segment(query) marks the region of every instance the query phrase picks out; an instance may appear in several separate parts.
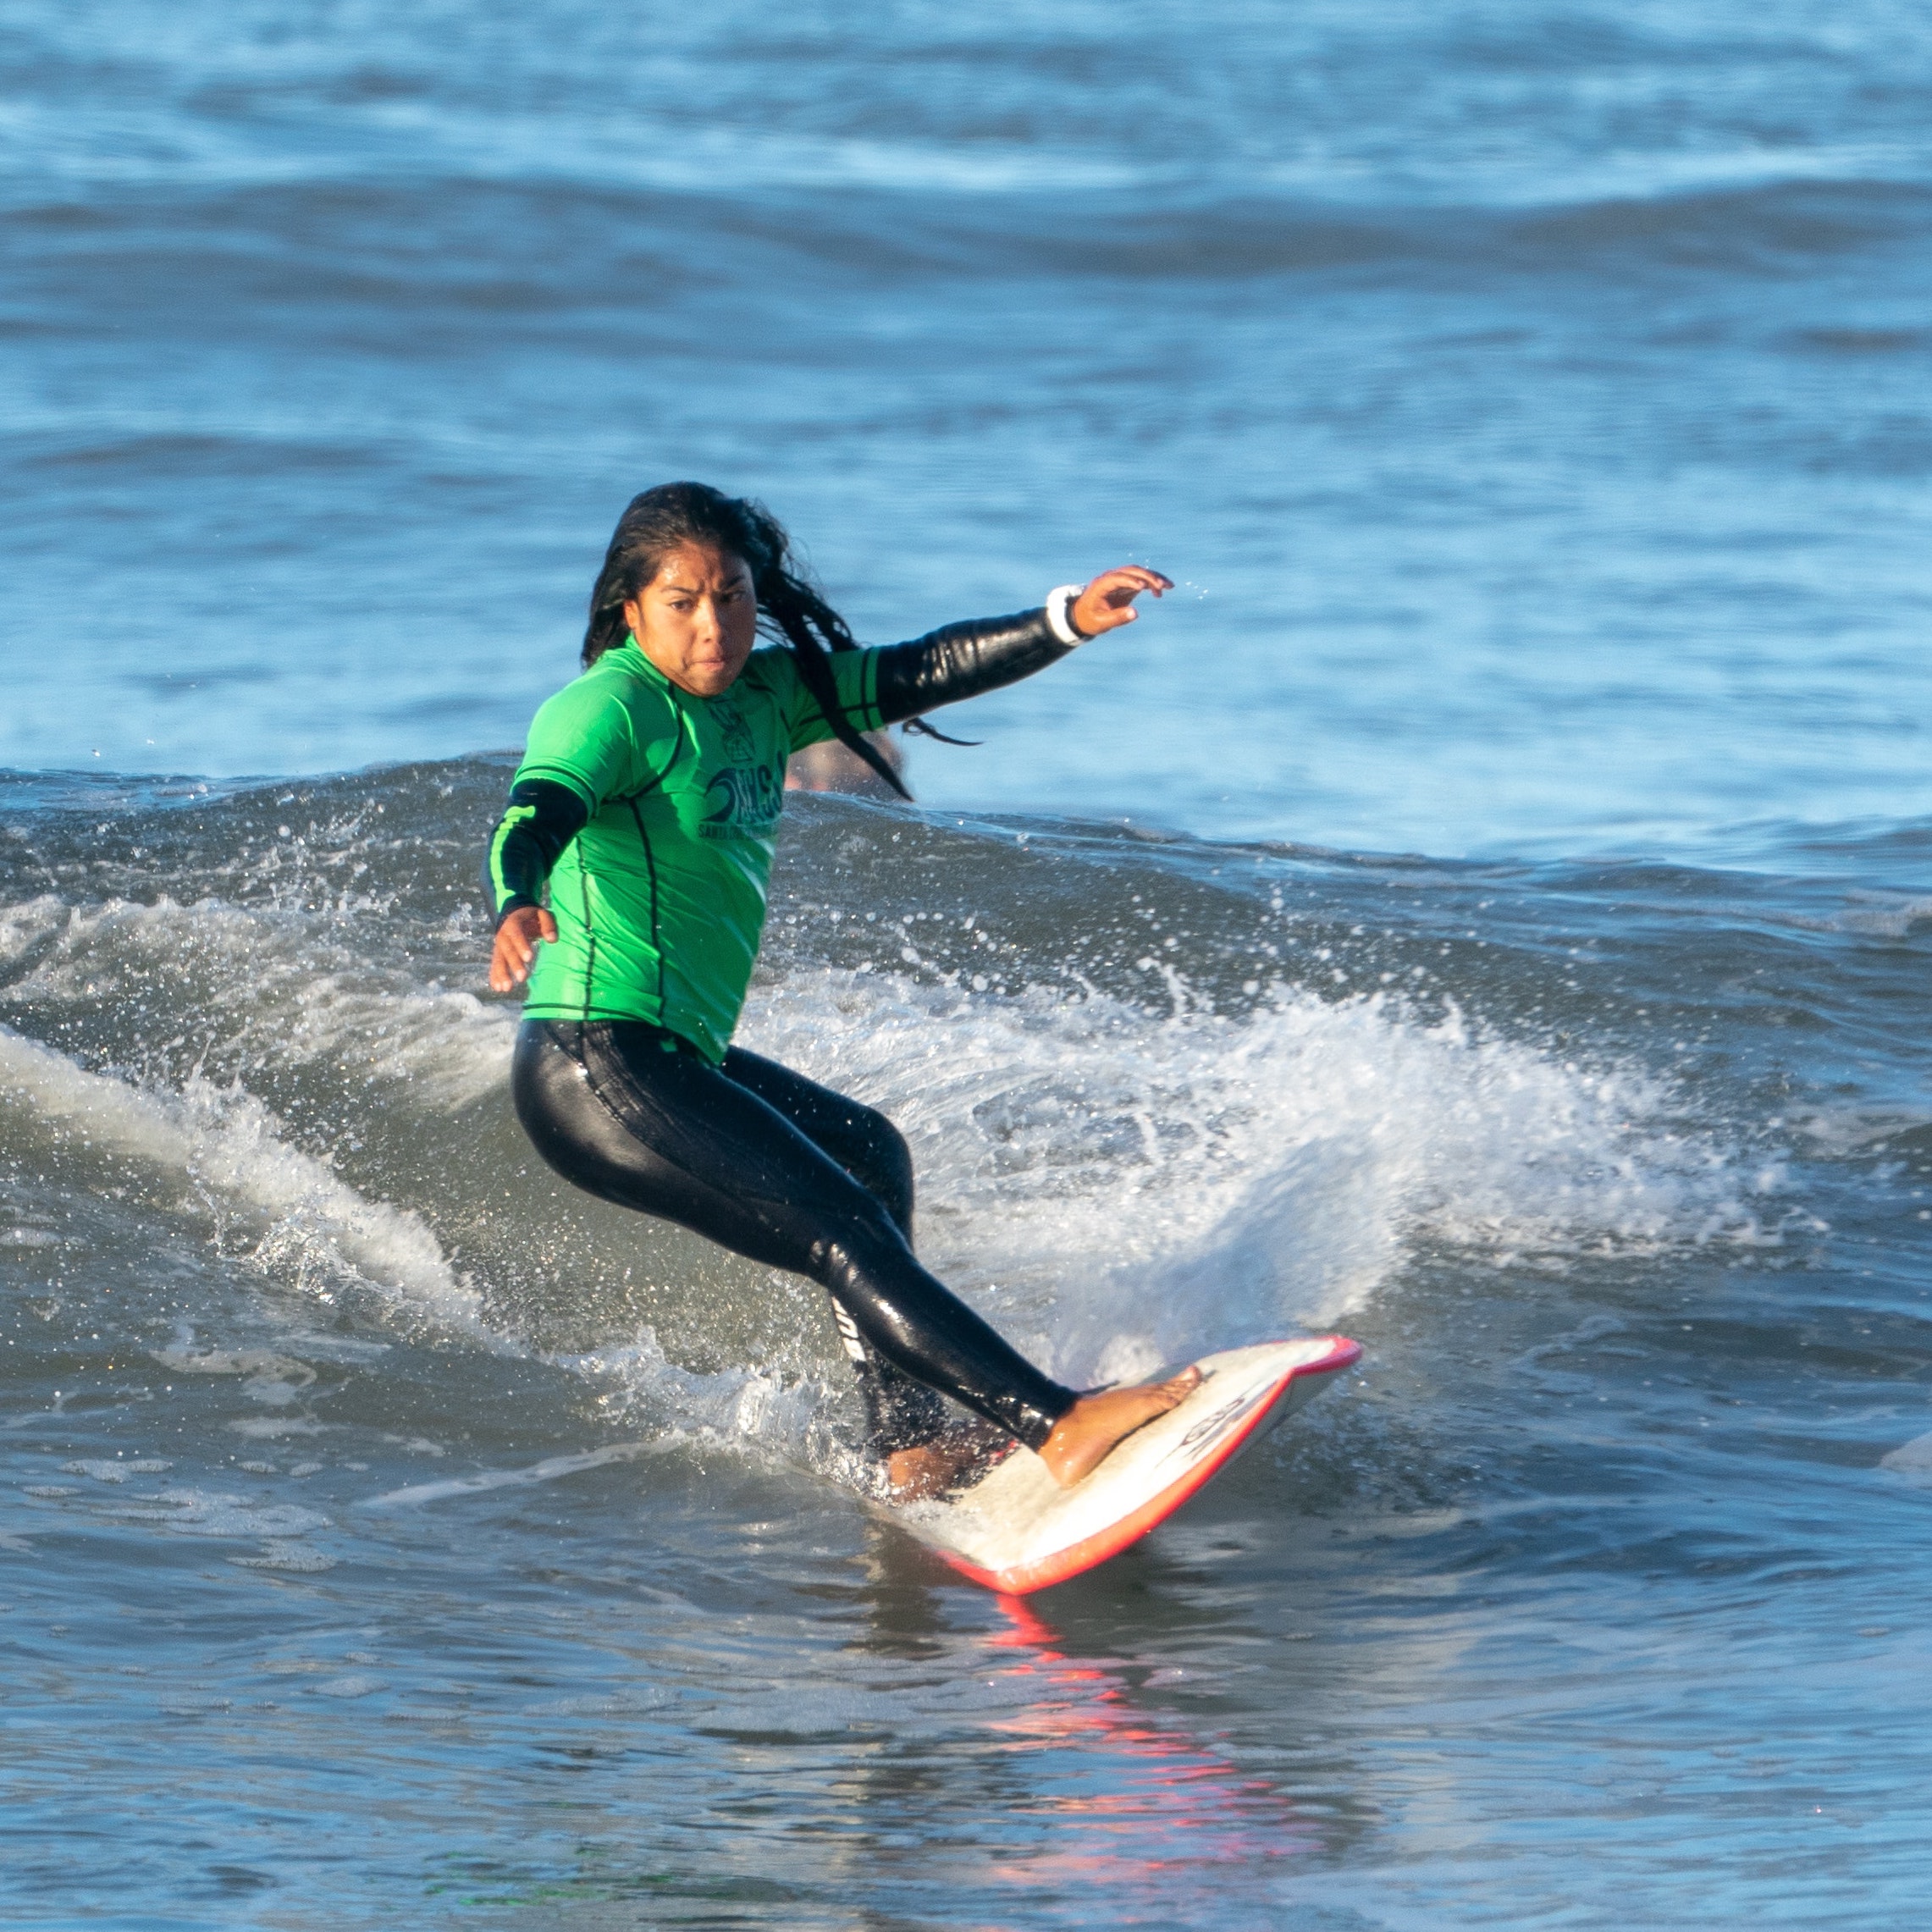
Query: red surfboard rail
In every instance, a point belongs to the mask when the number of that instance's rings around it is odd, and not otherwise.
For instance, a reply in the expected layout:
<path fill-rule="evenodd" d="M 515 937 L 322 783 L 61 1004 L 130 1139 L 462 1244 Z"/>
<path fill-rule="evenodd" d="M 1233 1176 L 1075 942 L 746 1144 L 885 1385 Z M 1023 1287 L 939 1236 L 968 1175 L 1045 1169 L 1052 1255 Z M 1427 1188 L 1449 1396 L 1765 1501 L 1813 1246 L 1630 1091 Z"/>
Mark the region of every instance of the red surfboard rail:
<path fill-rule="evenodd" d="M 1255 1405 L 1250 1419 L 1177 1481 L 1107 1527 L 1049 1556 L 1001 1570 L 987 1570 L 949 1550 L 935 1550 L 958 1575 L 1004 1595 L 1025 1596 L 1068 1580 L 1110 1559 L 1151 1530 L 1187 1501 L 1238 1453 L 1272 1412 L 1292 1383 L 1302 1377 L 1331 1374 L 1351 1366 L 1362 1355 L 1361 1344 L 1339 1335 L 1328 1337 L 1327 1352 L 1283 1373 L 1265 1399 Z"/>

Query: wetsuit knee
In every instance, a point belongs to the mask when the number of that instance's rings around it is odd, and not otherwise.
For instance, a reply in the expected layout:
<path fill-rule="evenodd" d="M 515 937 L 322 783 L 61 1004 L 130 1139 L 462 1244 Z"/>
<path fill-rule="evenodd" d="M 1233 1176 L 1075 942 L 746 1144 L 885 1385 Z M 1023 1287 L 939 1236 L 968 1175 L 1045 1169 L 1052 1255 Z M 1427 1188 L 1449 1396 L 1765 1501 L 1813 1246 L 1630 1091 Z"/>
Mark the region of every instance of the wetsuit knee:
<path fill-rule="evenodd" d="M 880 1203 L 908 1244 L 912 1241 L 915 1192 L 914 1167 L 909 1146 L 900 1130 L 884 1114 L 869 1107 L 856 1105 L 854 1112 L 864 1143 L 858 1157 L 847 1165 L 855 1179 Z"/>
<path fill-rule="evenodd" d="M 914 1194 L 914 1168 L 910 1148 L 890 1119 L 877 1110 L 814 1082 L 773 1061 L 736 1047 L 727 1052 L 720 1070 L 726 1078 L 766 1102 L 792 1123 L 882 1206 L 909 1242 L 912 1233 Z"/>

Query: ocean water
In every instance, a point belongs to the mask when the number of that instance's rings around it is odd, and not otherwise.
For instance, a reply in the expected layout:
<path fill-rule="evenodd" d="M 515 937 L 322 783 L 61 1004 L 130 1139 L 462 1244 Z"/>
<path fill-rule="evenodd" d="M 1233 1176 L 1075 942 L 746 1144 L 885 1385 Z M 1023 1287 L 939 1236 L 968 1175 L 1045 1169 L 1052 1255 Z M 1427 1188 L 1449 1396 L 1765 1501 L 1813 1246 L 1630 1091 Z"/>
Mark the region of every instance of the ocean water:
<path fill-rule="evenodd" d="M 662 9 L 18 3 L 0 8 L 0 1918 L 18 1927 L 1024 1929 L 1899 1928 L 1932 1896 L 1932 1071 L 1925 1018 L 1931 933 L 1932 24 L 1903 4 L 1134 5 Z M 933 1264 L 1056 1373 L 1093 1379 L 1278 1332 L 1350 1333 L 1364 1365 L 1130 1554 L 1024 1604 L 962 1586 L 852 1493 L 853 1400 L 819 1292 L 559 1188 L 521 1140 L 505 1091 L 515 1007 L 487 994 L 475 864 L 530 710 L 571 673 L 588 582 L 629 494 L 683 474 L 765 496 L 869 642 L 1034 603 L 1050 584 L 1133 559 L 1178 580 L 1141 624 L 947 720 L 980 748 L 909 748 L 917 807 L 797 798 L 744 1039 L 889 1110 L 913 1141 Z"/>

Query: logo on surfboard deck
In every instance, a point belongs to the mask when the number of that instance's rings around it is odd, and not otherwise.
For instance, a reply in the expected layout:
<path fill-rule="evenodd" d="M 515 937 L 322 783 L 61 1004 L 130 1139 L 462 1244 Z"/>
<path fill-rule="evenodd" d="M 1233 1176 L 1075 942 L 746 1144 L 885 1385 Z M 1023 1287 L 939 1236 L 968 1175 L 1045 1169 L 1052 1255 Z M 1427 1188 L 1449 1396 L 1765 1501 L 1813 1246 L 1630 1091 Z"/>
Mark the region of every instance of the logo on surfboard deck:
<path fill-rule="evenodd" d="M 1184 1455 L 1192 1461 L 1266 1398 L 1276 1382 L 1272 1375 L 1255 1388 L 1242 1393 L 1194 1424 L 1162 1460 L 1163 1461 Z"/>

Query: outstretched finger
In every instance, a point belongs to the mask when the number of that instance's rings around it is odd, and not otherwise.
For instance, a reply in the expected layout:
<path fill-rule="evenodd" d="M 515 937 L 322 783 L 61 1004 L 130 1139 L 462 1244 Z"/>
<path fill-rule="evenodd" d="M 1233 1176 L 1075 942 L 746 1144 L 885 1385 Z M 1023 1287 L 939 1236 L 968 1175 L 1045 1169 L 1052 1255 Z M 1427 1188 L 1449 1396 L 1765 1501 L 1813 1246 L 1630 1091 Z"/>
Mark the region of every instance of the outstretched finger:
<path fill-rule="evenodd" d="M 1135 592 L 1145 591 L 1157 596 L 1173 587 L 1173 581 L 1162 573 L 1146 566 L 1127 566 L 1107 571 L 1096 582 L 1124 588 L 1131 586 Z"/>
<path fill-rule="evenodd" d="M 1158 599 L 1173 583 L 1163 574 L 1145 566 L 1124 566 L 1106 571 L 1092 580 L 1074 601 L 1068 615 L 1076 628 L 1090 637 L 1134 622 L 1138 615 L 1134 601 L 1145 592 Z"/>

